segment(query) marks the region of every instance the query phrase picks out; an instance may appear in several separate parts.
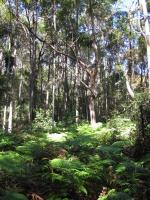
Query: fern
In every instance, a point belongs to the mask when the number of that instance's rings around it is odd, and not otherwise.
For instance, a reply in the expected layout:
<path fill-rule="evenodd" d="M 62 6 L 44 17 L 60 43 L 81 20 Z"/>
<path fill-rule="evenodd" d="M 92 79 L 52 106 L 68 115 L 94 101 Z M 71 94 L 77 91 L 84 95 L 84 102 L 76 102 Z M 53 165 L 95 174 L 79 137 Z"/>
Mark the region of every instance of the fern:
<path fill-rule="evenodd" d="M 118 153 L 121 152 L 122 149 L 118 147 L 114 146 L 99 146 L 95 149 L 98 150 L 99 150 L 104 153 L 110 153 L 114 152 Z"/>
<path fill-rule="evenodd" d="M 121 192 L 116 192 L 115 189 L 113 189 L 109 191 L 107 195 L 98 199 L 99 200 L 133 200 L 128 194 Z"/>
<path fill-rule="evenodd" d="M 125 145 L 129 145 L 133 144 L 129 141 L 117 141 L 115 142 L 110 146 L 115 147 L 120 147 L 121 148 L 125 146 Z"/>
<path fill-rule="evenodd" d="M 128 162 L 121 162 L 123 163 L 119 163 L 118 168 L 117 166 L 116 173 L 120 174 L 118 173 L 124 173 L 126 171 L 134 173 L 134 172 L 139 173 L 148 173 L 148 171 L 142 167 L 137 165 L 137 167 L 134 163 Z"/>
<path fill-rule="evenodd" d="M 23 195 L 18 193 L 11 190 L 5 191 L 3 189 L 3 193 L 1 188 L 0 195 L 0 200 L 27 200 L 27 198 Z"/>
<path fill-rule="evenodd" d="M 69 184 L 76 188 L 78 188 L 78 190 L 86 194 L 87 194 L 87 191 L 85 187 L 84 188 L 84 184 L 83 180 L 86 180 L 93 176 L 95 174 L 95 170 L 93 170 L 89 168 L 84 164 L 77 160 L 70 160 L 58 159 L 54 159 L 50 161 L 50 165 L 53 170 L 55 170 L 55 172 L 51 175 L 52 181 L 66 182 L 64 183 Z M 57 174 L 56 172 L 57 170 Z"/>
<path fill-rule="evenodd" d="M 150 153 L 147 154 L 141 159 L 140 164 L 145 166 L 149 168 L 147 169 L 150 169 Z"/>
<path fill-rule="evenodd" d="M 0 156 L 0 166 L 1 170 L 5 172 L 5 173 L 12 174 L 12 173 L 15 174 L 19 175 L 20 174 L 23 172 L 24 172 L 24 167 L 23 169 L 22 163 L 24 162 L 24 158 L 23 158 L 17 153 L 12 151 L 8 151 L 4 153 L 1 153 Z"/>

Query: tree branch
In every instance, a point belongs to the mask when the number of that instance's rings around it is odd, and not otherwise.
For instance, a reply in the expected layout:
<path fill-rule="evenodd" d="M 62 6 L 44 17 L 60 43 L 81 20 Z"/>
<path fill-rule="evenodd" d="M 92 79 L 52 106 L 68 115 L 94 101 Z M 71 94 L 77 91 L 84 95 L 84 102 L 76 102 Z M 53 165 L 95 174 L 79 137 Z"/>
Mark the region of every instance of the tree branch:
<path fill-rule="evenodd" d="M 144 38 L 146 43 L 147 43 L 146 35 L 144 33 L 142 29 L 140 18 L 140 11 L 139 0 L 138 1 L 138 24 L 141 34 Z"/>
<path fill-rule="evenodd" d="M 70 71 L 72 72 L 74 77 L 77 77 L 79 81 L 80 82 L 88 89 L 93 93 L 96 98 L 97 93 L 96 95 L 94 91 L 94 90 L 85 83 L 79 78 L 78 78 L 79 77 L 75 75 L 73 70 L 69 67 L 69 64 L 68 66 L 65 62 L 65 64 Z"/>

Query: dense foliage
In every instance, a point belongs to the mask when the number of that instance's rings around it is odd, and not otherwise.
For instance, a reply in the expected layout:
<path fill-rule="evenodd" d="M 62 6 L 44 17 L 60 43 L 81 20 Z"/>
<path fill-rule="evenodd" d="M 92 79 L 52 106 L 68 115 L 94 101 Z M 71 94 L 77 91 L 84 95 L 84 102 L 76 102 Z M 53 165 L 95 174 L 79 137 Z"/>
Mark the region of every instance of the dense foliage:
<path fill-rule="evenodd" d="M 58 125 L 52 133 L 43 131 L 39 124 L 40 131 L 36 130 L 19 132 L 15 132 L 12 136 L 1 131 L 0 137 L 1 139 L 0 147 L 1 151 L 0 156 L 0 168 L 1 172 L 0 177 L 0 192 L 1 196 L 0 199 L 6 199 L 21 200 L 33 196 L 46 200 L 55 199 L 108 199 L 148 199 L 149 195 L 150 176 L 149 165 L 150 167 L 149 151 L 137 161 L 136 155 L 132 154 L 138 147 L 133 136 L 136 136 L 136 125 L 128 118 L 124 118 L 123 116 L 119 116 L 109 121 L 108 124 L 102 123 L 98 123 L 96 128 L 94 129 L 89 125 L 84 123 L 76 128 L 75 126 L 71 126 L 63 127 Z M 38 122 L 35 123 L 38 127 Z"/>

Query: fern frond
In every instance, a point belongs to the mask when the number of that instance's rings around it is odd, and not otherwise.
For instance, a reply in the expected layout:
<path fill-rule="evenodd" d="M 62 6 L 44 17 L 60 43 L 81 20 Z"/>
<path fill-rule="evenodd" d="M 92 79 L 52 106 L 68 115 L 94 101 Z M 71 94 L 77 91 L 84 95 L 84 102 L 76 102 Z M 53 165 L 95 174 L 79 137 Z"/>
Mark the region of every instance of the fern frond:
<path fill-rule="evenodd" d="M 120 147 L 121 148 L 125 146 L 125 145 L 129 145 L 133 144 L 129 141 L 117 141 L 115 142 L 110 146 L 115 147 Z"/>
<path fill-rule="evenodd" d="M 104 153 L 108 153 L 117 152 L 115 153 L 121 152 L 122 148 L 111 146 L 99 146 L 95 149 L 98 150 L 99 150 Z"/>
<path fill-rule="evenodd" d="M 133 200 L 128 194 L 121 192 L 116 192 L 115 189 L 113 189 L 109 191 L 107 195 L 98 199 L 99 200 Z"/>
<path fill-rule="evenodd" d="M 140 166 L 136 166 L 134 163 L 128 162 L 123 162 L 119 164 L 116 170 L 116 173 L 119 173 L 117 174 L 122 173 L 126 171 L 129 171 L 138 173 L 142 173 L 147 172 L 145 173 L 149 172 L 144 168 Z"/>

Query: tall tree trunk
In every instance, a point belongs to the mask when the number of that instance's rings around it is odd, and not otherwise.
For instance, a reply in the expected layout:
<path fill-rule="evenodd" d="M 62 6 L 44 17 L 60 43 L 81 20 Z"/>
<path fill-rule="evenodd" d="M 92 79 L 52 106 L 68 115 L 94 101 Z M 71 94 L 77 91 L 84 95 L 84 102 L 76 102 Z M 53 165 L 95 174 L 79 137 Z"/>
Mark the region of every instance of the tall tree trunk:
<path fill-rule="evenodd" d="M 40 52 L 39 50 L 38 64 L 38 68 L 37 72 L 38 74 L 40 68 L 40 80 L 41 82 L 40 87 L 41 85 L 40 89 L 41 95 L 40 94 L 41 97 L 40 106 L 38 107 L 43 108 L 43 68 L 41 64 L 41 58 L 44 54 L 43 50 L 43 46 L 42 45 Z M 37 93 L 36 95 L 38 95 Z M 37 74 L 36 75 L 37 77 Z"/>
<path fill-rule="evenodd" d="M 86 110 L 86 119 L 88 123 L 89 121 L 89 114 L 88 103 L 89 105 L 88 98 L 88 90 L 86 88 L 86 96 L 85 100 Z"/>
<path fill-rule="evenodd" d="M 15 47 L 14 52 L 14 62 L 13 67 L 12 71 L 13 69 L 12 74 L 12 81 L 11 90 L 10 105 L 9 114 L 8 129 L 8 133 L 12 133 L 12 117 L 13 107 L 13 103 L 14 89 L 14 82 L 15 76 L 16 62 L 16 40 L 15 42 L 15 46 L 14 49 Z"/>
<path fill-rule="evenodd" d="M 36 38 L 37 37 L 33 36 L 33 75 L 34 79 L 33 82 L 34 80 L 33 85 L 33 112 L 32 110 L 33 114 L 33 120 L 34 120 L 36 116 L 37 104 L 37 96 L 38 94 L 37 95 L 38 90 L 37 92 L 38 73 L 38 69 L 36 63 L 37 54 L 36 50 L 37 52 L 37 47 Z M 33 10 L 33 21 L 34 33 L 36 36 L 37 28 L 37 1 L 34 2 L 33 0 L 34 5 L 35 3 Z"/>
<path fill-rule="evenodd" d="M 30 53 L 30 100 L 29 115 L 30 124 L 32 121 L 32 117 L 33 103 L 33 79 L 32 75 L 33 77 L 33 72 L 32 67 L 33 69 L 32 64 L 32 48 L 31 50 L 32 45 L 31 34 L 30 37 L 30 42 L 29 40 L 30 46 L 30 51 L 29 49 Z"/>
<path fill-rule="evenodd" d="M 41 106 L 40 106 L 42 109 L 43 101 L 43 68 L 41 64 Z"/>
<path fill-rule="evenodd" d="M 95 81 L 97 73 L 98 67 L 98 57 L 97 46 L 95 37 L 95 33 L 94 20 L 92 7 L 91 0 L 89 0 L 89 4 L 90 14 L 91 20 L 92 34 L 92 38 L 94 46 L 95 62 L 95 66 L 92 73 L 90 75 L 90 86 L 93 92 L 92 92 L 89 105 L 90 115 L 91 120 L 91 124 L 93 127 L 96 123 L 95 105 L 95 100 L 97 96 L 97 92 L 95 86 Z"/>
<path fill-rule="evenodd" d="M 55 58 L 56 54 L 55 55 L 55 51 L 54 49 L 53 61 L 53 85 L 52 100 L 52 130 L 54 127 L 54 119 L 55 105 L 55 67 L 56 69 L 55 64 L 55 60 L 56 62 Z M 56 4 L 55 0 L 54 1 L 53 10 L 54 8 L 53 12 L 53 16 L 54 30 L 54 47 L 55 49 L 56 43 L 56 34 L 55 36 L 56 32 Z"/>
<path fill-rule="evenodd" d="M 54 55 L 53 60 L 53 85 L 52 98 L 52 130 L 54 127 L 54 121 L 55 107 L 55 52 L 54 54 L 53 57 Z"/>
<path fill-rule="evenodd" d="M 106 92 L 106 122 L 108 120 L 109 116 L 109 109 L 110 103 L 109 99 L 110 93 L 109 95 L 110 90 L 109 85 L 110 87 L 110 77 L 112 69 L 113 63 L 113 51 L 111 48 L 111 55 L 109 63 L 109 68 L 107 77 Z"/>
<path fill-rule="evenodd" d="M 6 116 L 7 112 L 6 114 L 7 110 L 7 106 L 8 92 L 8 85 L 9 77 L 10 63 L 11 48 L 11 40 L 12 34 L 12 30 L 10 30 L 9 36 L 8 41 L 9 39 L 9 49 L 8 62 L 7 71 L 6 86 L 5 98 L 4 103 L 4 109 L 3 124 L 3 130 L 5 130 L 6 126 L 5 128 L 6 124 Z M 11 26 L 11 12 L 10 14 L 10 28 Z M 10 2 L 9 5 L 10 7 Z"/>
<path fill-rule="evenodd" d="M 76 124 L 78 127 L 79 119 L 79 106 L 78 91 L 78 60 L 76 63 L 76 78 L 75 82 L 76 82 L 75 86 L 76 96 Z M 78 58 L 78 0 L 76 0 L 76 55 Z"/>
<path fill-rule="evenodd" d="M 46 91 L 46 116 L 49 116 L 49 96 L 50 82 L 50 70 L 51 62 L 50 57 L 51 53 L 49 56 L 49 63 L 48 76 L 47 86 Z"/>
<path fill-rule="evenodd" d="M 60 103 L 59 105 L 60 101 L 59 103 L 60 99 L 59 100 L 60 96 L 60 77 L 59 79 L 60 75 L 60 72 L 59 67 L 60 57 L 58 57 L 58 67 L 57 74 L 58 80 L 57 89 L 58 93 L 57 104 L 57 119 L 59 123 L 60 117 Z"/>
<path fill-rule="evenodd" d="M 0 51 L 0 76 L 2 73 L 2 66 L 3 54 L 2 49 L 0 49 L 1 53 Z"/>
<path fill-rule="evenodd" d="M 14 47 L 14 52 L 13 56 L 14 54 L 13 62 L 12 77 L 11 93 L 10 102 L 9 116 L 8 127 L 8 133 L 12 133 L 12 118 L 13 108 L 13 104 L 14 88 L 14 81 L 15 77 L 16 61 L 16 53 L 17 37 L 17 30 L 18 14 L 18 1 L 15 1 L 16 9 L 17 7 L 16 11 L 17 9 L 16 18 L 15 32 Z"/>
<path fill-rule="evenodd" d="M 67 111 L 68 96 L 68 69 L 67 71 L 68 63 L 68 57 L 69 56 L 65 55 L 65 81 L 64 85 L 65 83 L 64 90 L 64 103 L 65 111 Z M 66 55 L 68 53 L 68 49 L 67 40 L 66 43 Z"/>
<path fill-rule="evenodd" d="M 2 73 L 2 64 L 3 54 L 2 49 L 0 49 L 1 53 L 0 51 L 0 77 Z M 0 123 L 1 121 L 1 114 L 3 113 L 1 113 L 2 99 L 2 95 L 0 98 Z"/>
<path fill-rule="evenodd" d="M 33 0 L 32 3 L 33 1 L 33 17 L 32 15 L 33 23 L 33 33 L 32 37 L 30 34 L 30 122 L 31 124 L 34 119 L 36 114 L 36 99 L 37 101 L 36 94 L 37 93 L 36 90 L 37 73 L 36 68 L 36 37 L 35 37 L 37 29 L 37 3 L 36 1 L 36 6 Z M 28 16 L 29 26 L 30 28 L 30 23 L 29 18 Z M 35 17 L 35 9 L 36 11 L 36 20 Z"/>
<path fill-rule="evenodd" d="M 32 123 L 33 115 L 33 85 L 34 81 L 33 77 L 34 79 L 33 75 L 34 71 L 33 70 L 33 63 L 32 48 L 33 44 L 32 39 L 31 32 L 30 34 L 29 38 L 30 37 L 29 41 L 30 45 L 29 43 L 30 48 L 29 46 L 30 56 L 30 101 L 29 112 L 29 116 L 30 124 Z M 29 27 L 31 27 L 30 22 L 29 16 L 27 16 L 29 25 Z"/>
<path fill-rule="evenodd" d="M 18 128 L 20 124 L 21 114 L 21 95 L 22 87 L 22 83 L 23 75 L 22 77 L 23 71 L 23 63 L 21 63 L 21 67 L 20 78 L 19 91 L 18 100 L 19 110 L 17 114 L 17 126 Z"/>
<path fill-rule="evenodd" d="M 131 81 L 132 75 L 132 49 L 131 36 L 131 20 L 129 26 L 130 27 L 130 31 L 129 40 L 129 50 L 130 48 L 129 52 L 130 52 L 129 58 L 129 62 L 128 75 L 130 79 L 130 84 L 133 82 Z"/>
<path fill-rule="evenodd" d="M 143 8 L 143 12 L 145 24 L 145 33 L 143 33 L 140 23 L 140 11 L 139 14 L 139 26 L 141 33 L 145 39 L 147 46 L 147 53 L 148 67 L 149 73 L 148 78 L 149 82 L 148 80 L 149 84 L 149 98 L 150 96 L 150 36 L 149 27 L 148 14 L 147 9 L 146 0 L 141 0 L 142 8 Z M 139 0 L 138 1 L 138 8 L 139 6 Z"/>
<path fill-rule="evenodd" d="M 96 123 L 96 119 L 95 108 L 95 98 L 96 98 L 94 94 L 92 93 L 90 99 L 89 106 L 90 114 L 91 124 L 93 127 Z M 93 90 L 94 89 L 95 83 L 95 77 L 91 75 L 90 78 L 90 86 Z"/>

